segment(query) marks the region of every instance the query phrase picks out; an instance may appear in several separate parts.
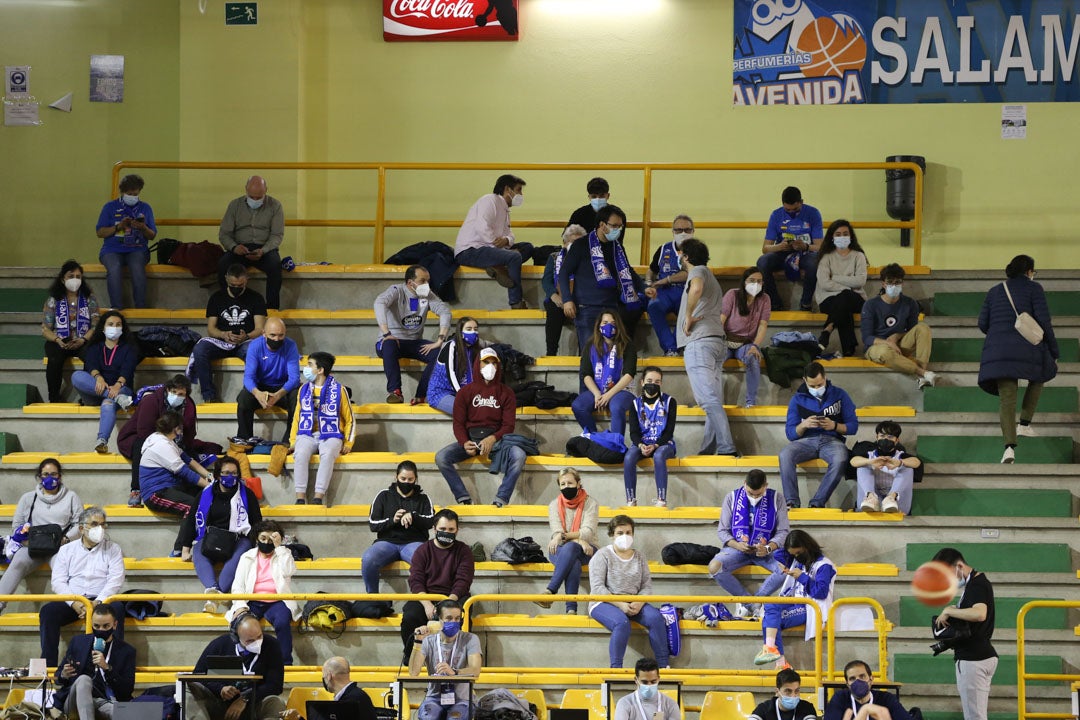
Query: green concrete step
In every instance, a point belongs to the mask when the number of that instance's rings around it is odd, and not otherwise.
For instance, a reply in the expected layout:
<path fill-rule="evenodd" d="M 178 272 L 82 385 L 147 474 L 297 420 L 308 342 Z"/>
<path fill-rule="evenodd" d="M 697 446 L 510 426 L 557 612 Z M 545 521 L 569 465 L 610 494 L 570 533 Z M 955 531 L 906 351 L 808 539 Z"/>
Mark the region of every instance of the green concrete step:
<path fill-rule="evenodd" d="M 984 338 L 935 338 L 932 345 L 931 362 L 980 362 Z M 1059 338 L 1058 342 L 1061 362 L 1080 362 L 1080 341 L 1076 338 Z"/>
<path fill-rule="evenodd" d="M 40 393 L 35 386 L 17 383 L 0 383 L 0 408 L 9 409 L 19 409 L 30 403 L 41 402 L 42 400 Z"/>
<path fill-rule="evenodd" d="M 939 609 L 931 608 L 923 604 L 913 597 L 900 597 L 900 626 L 929 628 L 931 617 L 939 613 Z M 1065 608 L 1036 608 L 1027 614 L 1024 628 L 1037 629 L 1062 630 L 1071 628 L 1067 622 L 1067 613 Z M 1029 598 L 995 597 L 995 627 L 1015 629 L 1018 610 L 1030 600 L 1050 600 L 1062 598 Z"/>
<path fill-rule="evenodd" d="M 918 439 L 916 452 L 924 462 L 937 463 L 999 463 L 1004 449 L 1003 440 L 997 436 L 923 436 Z M 1067 437 L 1020 437 L 1016 453 L 1016 462 L 1026 464 L 1068 464 L 1074 462 L 1072 439 Z"/>
<path fill-rule="evenodd" d="M 39 335 L 0 335 L 0 360 L 24 359 L 40 361 L 44 356 L 44 339 Z"/>
<path fill-rule="evenodd" d="M 980 387 L 929 387 L 924 389 L 924 412 L 986 412 L 997 413 L 999 409 L 999 397 L 985 392 Z M 1043 389 L 1038 406 L 1038 412 L 1075 413 L 1080 409 L 1080 391 L 1074 386 L 1048 386 Z M 1023 393 L 1019 392 L 1017 399 L 1017 410 L 1022 405 Z"/>
<path fill-rule="evenodd" d="M 955 667 L 952 652 L 946 652 L 934 658 L 929 650 L 924 654 L 895 654 L 893 662 L 893 679 L 897 682 L 916 684 L 938 684 L 949 687 L 955 686 Z M 1059 674 L 1063 672 L 1063 660 L 1059 656 L 1027 654 L 1026 659 L 1026 671 L 1030 673 L 1051 674 Z M 998 665 L 992 681 L 993 686 L 1016 686 L 1017 664 L 1016 655 L 1000 655 Z M 1060 684 L 1049 681 L 1029 681 L 1029 684 L 1051 685 Z"/>
<path fill-rule="evenodd" d="M 933 299 L 933 314 L 948 316 L 978 316 L 985 298 L 986 292 L 958 292 L 954 293 L 936 293 Z M 1075 316 L 1080 315 L 1080 292 L 1074 291 L 1051 291 L 1046 293 L 1047 301 L 1051 316 Z"/>
<path fill-rule="evenodd" d="M 41 312 L 48 295 L 46 288 L 0 288 L 0 307 L 5 312 Z"/>
<path fill-rule="evenodd" d="M 981 543 L 954 543 L 946 545 L 956 549 L 963 555 L 967 564 L 990 575 L 993 583 L 992 572 L 1003 572 L 1074 573 L 1068 544 L 1048 543 L 1007 543 L 988 541 Z M 913 571 L 931 559 L 946 543 L 909 543 L 906 548 L 906 570 Z"/>
<path fill-rule="evenodd" d="M 1072 510 L 1072 493 L 1067 490 L 1027 489 L 1023 491 L 1022 502 L 1017 502 L 1019 491 L 1012 489 L 980 488 L 976 489 L 948 489 L 920 487 L 914 494 L 912 504 L 912 514 L 920 516 L 927 515 L 1009 517 L 1074 517 Z"/>

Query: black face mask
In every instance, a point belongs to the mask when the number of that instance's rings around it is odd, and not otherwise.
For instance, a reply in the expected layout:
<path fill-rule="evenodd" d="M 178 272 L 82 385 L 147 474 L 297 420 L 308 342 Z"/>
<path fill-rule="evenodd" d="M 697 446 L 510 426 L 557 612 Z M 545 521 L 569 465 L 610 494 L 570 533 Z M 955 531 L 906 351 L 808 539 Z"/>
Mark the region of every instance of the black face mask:
<path fill-rule="evenodd" d="M 284 343 L 284 339 L 271 339 L 267 338 L 266 343 L 267 347 L 272 350 L 278 350 L 282 347 Z"/>
<path fill-rule="evenodd" d="M 100 639 L 106 642 L 110 640 L 114 630 L 109 630 L 93 629 L 92 632 L 95 638 Z"/>
<path fill-rule="evenodd" d="M 876 451 L 879 456 L 889 456 L 893 455 L 896 449 L 896 443 L 890 439 L 884 438 L 876 441 L 875 445 Z"/>
<path fill-rule="evenodd" d="M 242 296 L 246 290 L 246 287 L 236 287 L 228 286 L 228 294 L 234 298 L 238 298 Z"/>
<path fill-rule="evenodd" d="M 647 383 L 643 385 L 643 392 L 646 397 L 657 397 L 660 393 L 660 385 L 655 383 Z"/>
<path fill-rule="evenodd" d="M 265 555 L 269 555 L 273 553 L 275 549 L 275 546 L 273 542 L 263 542 L 259 541 L 257 545 L 259 552 Z"/>
<path fill-rule="evenodd" d="M 444 545 L 450 545 L 455 541 L 456 533 L 445 531 L 437 531 L 435 534 L 435 540 Z"/>
<path fill-rule="evenodd" d="M 324 688 L 327 692 L 332 693 L 333 693 L 332 689 L 331 688 L 325 679 L 323 679 L 322 682 Z"/>
<path fill-rule="evenodd" d="M 566 487 L 560 489 L 561 495 L 567 500 L 572 500 L 578 495 L 579 488 L 575 487 Z"/>
<path fill-rule="evenodd" d="M 410 495 L 415 489 L 415 483 L 408 483 L 397 481 L 399 482 L 395 482 L 395 487 L 398 492 L 403 495 Z"/>
<path fill-rule="evenodd" d="M 800 554 L 798 555 L 794 555 L 792 556 L 794 559 L 805 567 L 809 567 L 810 563 L 810 558 L 805 554 Z"/>

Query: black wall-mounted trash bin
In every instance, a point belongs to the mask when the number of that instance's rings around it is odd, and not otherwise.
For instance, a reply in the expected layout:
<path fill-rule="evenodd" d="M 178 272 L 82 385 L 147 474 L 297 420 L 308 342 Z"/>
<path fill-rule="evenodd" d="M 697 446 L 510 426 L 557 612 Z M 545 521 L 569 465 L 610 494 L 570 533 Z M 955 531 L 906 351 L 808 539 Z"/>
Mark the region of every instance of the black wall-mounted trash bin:
<path fill-rule="evenodd" d="M 888 215 L 895 220 L 908 221 L 914 219 L 916 192 L 915 173 L 907 169 L 887 169 L 886 174 L 886 207 Z M 924 156 L 908 155 L 895 155 L 886 157 L 886 162 L 912 162 L 918 164 L 922 169 L 925 177 L 926 164 Z M 906 247 L 910 246 L 910 229 L 901 229 L 901 246 Z"/>

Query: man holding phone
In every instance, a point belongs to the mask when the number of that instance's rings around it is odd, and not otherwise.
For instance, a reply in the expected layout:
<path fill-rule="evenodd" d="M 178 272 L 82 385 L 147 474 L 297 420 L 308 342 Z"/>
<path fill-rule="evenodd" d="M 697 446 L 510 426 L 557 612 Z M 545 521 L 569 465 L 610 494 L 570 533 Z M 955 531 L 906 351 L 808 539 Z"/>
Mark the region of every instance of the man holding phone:
<path fill-rule="evenodd" d="M 615 720 L 680 720 L 681 712 L 677 703 L 671 698 L 659 691 L 660 673 L 657 661 L 652 658 L 640 658 L 635 665 L 635 692 L 620 699 L 616 705 Z"/>
<path fill-rule="evenodd" d="M 95 607 L 92 617 L 92 634 L 77 635 L 71 640 L 66 654 L 57 669 L 55 677 L 58 688 L 53 699 L 53 707 L 70 716 L 76 711 L 82 720 L 111 718 L 115 701 L 130 701 L 135 682 L 136 652 L 131 645 L 114 637 L 117 621 L 114 610 L 110 605 L 100 604 Z"/>

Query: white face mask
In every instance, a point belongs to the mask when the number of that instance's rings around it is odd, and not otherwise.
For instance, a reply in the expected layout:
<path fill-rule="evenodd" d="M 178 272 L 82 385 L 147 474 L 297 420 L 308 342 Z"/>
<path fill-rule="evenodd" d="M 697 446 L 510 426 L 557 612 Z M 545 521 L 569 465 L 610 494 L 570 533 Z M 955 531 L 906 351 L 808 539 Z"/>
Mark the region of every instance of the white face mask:
<path fill-rule="evenodd" d="M 105 531 L 103 526 L 95 526 L 86 530 L 86 538 L 94 545 L 100 544 L 104 538 Z"/>
<path fill-rule="evenodd" d="M 837 249 L 847 249 L 850 245 L 851 240 L 849 236 L 834 236 L 833 240 L 834 244 Z"/>
<path fill-rule="evenodd" d="M 120 338 L 123 331 L 122 327 L 116 326 L 111 326 L 104 328 L 104 336 L 109 340 L 116 340 Z"/>
<path fill-rule="evenodd" d="M 82 284 L 82 278 L 73 277 L 68 279 L 64 281 L 64 285 L 66 289 L 70 292 L 77 292 L 80 288 Z"/>
<path fill-rule="evenodd" d="M 684 233 L 677 233 L 673 235 L 674 243 L 675 241 L 676 246 L 680 245 L 685 240 L 693 237 L 692 233 Z"/>
<path fill-rule="evenodd" d="M 623 551 L 630 550 L 633 544 L 633 535 L 620 535 L 614 539 L 613 544 L 616 549 Z"/>
<path fill-rule="evenodd" d="M 481 376 L 487 381 L 493 381 L 496 375 L 497 369 L 495 365 L 490 363 L 482 366 L 481 369 Z"/>
<path fill-rule="evenodd" d="M 521 194 L 515 194 L 511 201 L 511 207 L 519 207 L 523 205 L 524 200 L 524 196 Z"/>
<path fill-rule="evenodd" d="M 752 297 L 756 297 L 760 292 L 762 288 L 762 284 L 754 282 L 749 282 L 745 284 L 745 289 L 748 295 Z"/>
<path fill-rule="evenodd" d="M 900 296 L 902 291 L 902 285 L 885 285 L 884 289 L 886 296 L 891 298 L 895 298 Z"/>
<path fill-rule="evenodd" d="M 756 506 L 761 500 L 763 496 L 751 496 L 747 493 L 747 499 L 749 503 L 752 507 Z"/>
<path fill-rule="evenodd" d="M 249 652 L 256 655 L 260 654 L 263 642 L 262 638 L 260 638 L 243 647 Z"/>
<path fill-rule="evenodd" d="M 137 205 L 139 201 L 139 196 L 137 195 L 125 194 L 121 196 L 124 204 L 130 207 Z"/>
<path fill-rule="evenodd" d="M 430 287 L 429 283 L 424 283 L 416 286 L 415 291 L 418 297 L 423 298 L 427 298 L 430 292 Z"/>

